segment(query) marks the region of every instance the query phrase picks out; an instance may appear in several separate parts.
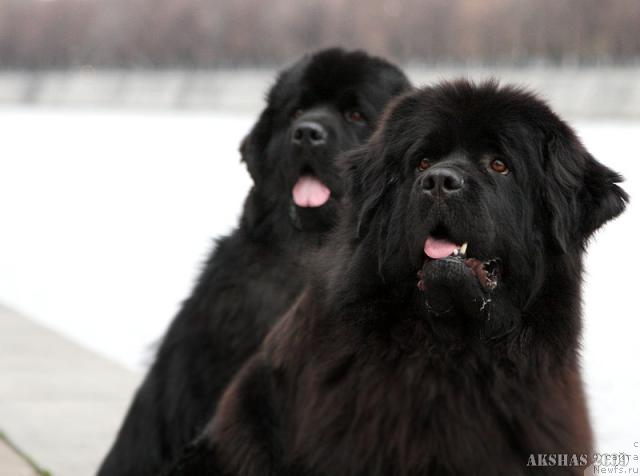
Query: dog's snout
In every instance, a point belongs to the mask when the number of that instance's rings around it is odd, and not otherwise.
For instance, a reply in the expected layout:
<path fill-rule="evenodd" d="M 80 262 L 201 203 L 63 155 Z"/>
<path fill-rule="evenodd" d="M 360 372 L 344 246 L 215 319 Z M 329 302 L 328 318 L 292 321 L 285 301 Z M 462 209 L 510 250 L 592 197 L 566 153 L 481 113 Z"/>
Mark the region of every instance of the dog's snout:
<path fill-rule="evenodd" d="M 321 146 L 326 144 L 328 135 L 326 128 L 318 122 L 308 121 L 299 123 L 295 126 L 292 132 L 292 143 L 299 145 Z"/>
<path fill-rule="evenodd" d="M 422 178 L 422 189 L 428 194 L 435 197 L 443 198 L 456 193 L 462 190 L 464 185 L 464 178 L 459 172 L 452 168 L 446 168 L 434 168 L 427 171 Z"/>

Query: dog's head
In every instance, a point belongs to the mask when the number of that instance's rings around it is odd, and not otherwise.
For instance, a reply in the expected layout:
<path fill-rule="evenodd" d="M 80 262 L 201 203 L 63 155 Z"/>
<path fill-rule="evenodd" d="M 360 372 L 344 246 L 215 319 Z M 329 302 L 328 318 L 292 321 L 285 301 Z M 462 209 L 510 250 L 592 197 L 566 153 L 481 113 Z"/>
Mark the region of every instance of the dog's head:
<path fill-rule="evenodd" d="M 390 109 L 369 143 L 345 158 L 351 185 L 351 208 L 348 227 L 355 229 L 359 246 L 375 250 L 377 273 L 387 283 L 416 283 L 429 311 L 440 315 L 456 308 L 468 314 L 481 314 L 493 299 L 523 311 L 537 294 L 555 275 L 557 287 L 574 292 L 570 285 L 579 283 L 581 253 L 589 237 L 604 223 L 623 211 L 628 196 L 618 185 L 621 177 L 597 161 L 586 151 L 572 130 L 541 101 L 531 94 L 513 87 L 501 87 L 492 81 L 476 86 L 464 80 L 423 89 L 398 99 Z"/>
<path fill-rule="evenodd" d="M 381 59 L 369 56 L 362 52 L 347 52 L 340 49 L 329 49 L 301 59 L 280 74 L 267 96 L 267 105 L 252 130 L 242 143 L 241 152 L 253 179 L 262 204 L 254 213 L 258 217 L 277 208 L 284 208 L 293 224 L 299 229 L 307 231 L 324 231 L 334 223 L 337 202 L 344 191 L 334 161 L 337 154 L 362 143 L 370 136 L 384 107 L 391 98 L 409 88 L 409 81 L 398 68 Z"/>

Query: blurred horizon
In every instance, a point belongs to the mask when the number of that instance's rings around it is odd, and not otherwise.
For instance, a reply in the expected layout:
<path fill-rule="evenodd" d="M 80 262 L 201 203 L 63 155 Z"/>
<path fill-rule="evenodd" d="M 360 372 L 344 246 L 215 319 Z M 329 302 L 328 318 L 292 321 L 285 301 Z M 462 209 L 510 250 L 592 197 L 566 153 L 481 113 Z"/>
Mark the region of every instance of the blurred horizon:
<path fill-rule="evenodd" d="M 323 47 L 342 46 L 351 49 L 363 49 L 402 64 L 543 65 L 640 65 L 640 0 L 374 0 L 359 2 L 352 0 L 310 0 L 295 2 L 284 0 L 71 0 L 0 0 L 0 68 L 7 70 L 125 69 L 208 69 L 251 66 L 268 67 L 289 63 L 300 55 Z"/>

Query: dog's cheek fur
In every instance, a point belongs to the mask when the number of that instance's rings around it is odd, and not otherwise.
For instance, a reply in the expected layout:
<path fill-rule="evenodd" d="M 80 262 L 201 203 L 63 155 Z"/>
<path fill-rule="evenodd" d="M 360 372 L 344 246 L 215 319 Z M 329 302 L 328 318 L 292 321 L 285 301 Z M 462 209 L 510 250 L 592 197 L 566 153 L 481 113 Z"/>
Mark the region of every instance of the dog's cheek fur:
<path fill-rule="evenodd" d="M 408 238 L 407 230 L 414 228 L 417 221 L 412 222 L 407 213 L 410 191 L 402 185 L 402 179 L 398 171 L 398 161 L 384 148 L 373 142 L 368 148 L 359 150 L 351 154 L 349 158 L 351 165 L 348 173 L 351 186 L 351 219 L 355 223 L 356 235 L 354 239 L 365 242 L 364 247 L 375 252 L 372 257 L 375 262 L 374 272 L 384 281 L 396 278 L 407 273 L 412 274 L 419 266 L 411 252 L 413 245 Z"/>

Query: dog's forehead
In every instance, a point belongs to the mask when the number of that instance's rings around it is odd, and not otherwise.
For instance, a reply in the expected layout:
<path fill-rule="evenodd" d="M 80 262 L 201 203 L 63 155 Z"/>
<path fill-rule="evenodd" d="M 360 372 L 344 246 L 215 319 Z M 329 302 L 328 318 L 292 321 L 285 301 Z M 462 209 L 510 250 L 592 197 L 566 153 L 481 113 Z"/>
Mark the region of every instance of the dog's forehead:
<path fill-rule="evenodd" d="M 369 106 L 378 111 L 382 109 L 391 97 L 410 88 L 410 82 L 403 72 L 394 65 L 381 58 L 369 55 L 360 50 L 348 51 L 338 48 L 331 48 L 303 57 L 280 73 L 268 96 L 268 103 L 277 108 L 298 101 L 310 103 L 328 102 L 344 104 L 348 103 Z"/>
<path fill-rule="evenodd" d="M 520 133 L 524 128 L 535 129 L 541 126 L 559 122 L 557 117 L 550 109 L 545 102 L 526 90 L 513 86 L 499 86 L 497 82 L 490 81 L 479 85 L 462 80 L 456 82 L 446 83 L 420 89 L 406 96 L 397 105 L 396 110 L 392 117 L 410 122 L 412 126 L 431 129 L 435 128 L 467 134 L 498 129 L 507 130 L 520 126 Z"/>
<path fill-rule="evenodd" d="M 363 94 L 366 95 L 372 84 L 373 74 L 370 78 L 362 72 L 363 67 L 359 68 L 352 65 L 348 68 L 339 62 L 335 63 L 309 58 L 305 58 L 280 74 L 270 96 L 271 102 L 277 105 L 282 105 L 289 101 L 307 98 L 314 102 L 327 101 L 334 101 L 344 99 L 354 99 Z"/>
<path fill-rule="evenodd" d="M 448 97 L 445 93 L 435 94 L 431 91 L 423 91 L 406 96 L 388 116 L 385 126 L 387 134 L 393 138 L 401 148 L 409 152 L 427 149 L 435 155 L 445 155 L 457 149 L 461 149 L 476 155 L 487 153 L 514 153 L 518 155 L 534 156 L 544 146 L 545 138 L 544 127 L 554 122 L 554 117 L 540 110 L 539 104 L 527 97 L 529 107 L 533 101 L 533 113 L 525 107 L 515 107 L 509 100 L 508 94 L 499 91 L 475 97 L 471 94 L 464 98 Z"/>

